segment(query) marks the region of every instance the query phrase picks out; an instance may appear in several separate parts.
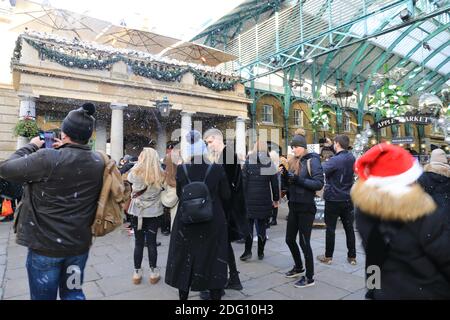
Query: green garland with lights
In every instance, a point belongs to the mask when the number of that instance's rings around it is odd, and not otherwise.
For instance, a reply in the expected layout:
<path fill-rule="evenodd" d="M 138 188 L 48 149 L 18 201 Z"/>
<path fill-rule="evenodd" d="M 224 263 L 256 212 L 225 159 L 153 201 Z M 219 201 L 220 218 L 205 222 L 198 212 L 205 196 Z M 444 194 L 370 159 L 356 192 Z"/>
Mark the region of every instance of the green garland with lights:
<path fill-rule="evenodd" d="M 224 75 L 216 74 L 200 71 L 190 66 L 183 66 L 171 65 L 162 62 L 135 60 L 129 57 L 119 53 L 112 53 L 100 51 L 88 55 L 85 51 L 81 56 L 80 52 L 73 49 L 56 48 L 57 44 L 53 46 L 37 40 L 20 36 L 17 41 L 14 56 L 16 60 L 20 59 L 22 47 L 21 42 L 22 38 L 39 53 L 41 59 L 47 59 L 69 68 L 75 68 L 87 70 L 97 69 L 98 70 L 109 70 L 115 62 L 122 61 L 130 67 L 133 73 L 146 78 L 169 82 L 181 81 L 182 76 L 189 71 L 193 74 L 197 84 L 216 91 L 227 91 L 234 90 L 235 86 L 239 79 L 226 80 Z"/>
<path fill-rule="evenodd" d="M 388 80 L 386 80 L 382 87 L 376 90 L 374 97 L 370 99 L 368 104 L 370 109 L 372 109 L 375 111 L 379 111 L 383 117 L 389 117 L 387 118 L 403 116 L 409 110 L 408 106 L 408 102 L 409 94 L 403 90 L 402 86 L 397 85 L 392 83 Z"/>

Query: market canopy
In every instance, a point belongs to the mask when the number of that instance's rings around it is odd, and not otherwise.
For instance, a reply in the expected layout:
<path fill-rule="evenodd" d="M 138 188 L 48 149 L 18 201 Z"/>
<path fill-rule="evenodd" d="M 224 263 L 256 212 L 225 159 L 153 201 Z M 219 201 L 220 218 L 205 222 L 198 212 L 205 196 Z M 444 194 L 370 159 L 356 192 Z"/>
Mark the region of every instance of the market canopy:
<path fill-rule="evenodd" d="M 179 60 L 190 63 L 202 64 L 210 66 L 216 66 L 222 63 L 235 60 L 236 56 L 206 46 L 178 40 L 174 38 L 153 33 L 148 31 L 128 28 L 126 26 L 116 25 L 109 22 L 84 15 L 23 0 L 18 0 L 15 6 L 2 10 L 0 16 L 2 20 L 10 25 L 10 30 L 19 33 L 26 31 L 35 31 L 48 33 L 69 39 L 76 39 L 86 42 L 93 42 L 114 47 L 147 52 L 151 54 Z"/>

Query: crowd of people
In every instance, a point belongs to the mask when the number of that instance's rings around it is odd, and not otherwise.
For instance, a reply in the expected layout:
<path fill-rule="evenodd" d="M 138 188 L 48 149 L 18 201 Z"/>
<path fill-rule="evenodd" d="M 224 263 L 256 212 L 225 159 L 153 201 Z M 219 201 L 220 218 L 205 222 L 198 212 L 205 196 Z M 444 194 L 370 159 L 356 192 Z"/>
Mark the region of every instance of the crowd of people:
<path fill-rule="evenodd" d="M 292 255 L 293 267 L 284 276 L 295 280 L 294 287 L 302 288 L 314 286 L 314 259 L 310 241 L 316 212 L 316 196 L 325 199 L 325 252 L 316 258 L 319 263 L 333 264 L 337 220 L 341 220 L 346 236 L 347 260 L 350 265 L 357 265 L 356 252 L 355 221 L 366 255 L 365 267 L 377 266 L 380 270 L 381 286 L 368 289 L 367 299 L 435 299 L 450 298 L 450 168 L 445 152 L 440 149 L 433 150 L 430 163 L 423 169 L 408 152 L 399 147 L 384 143 L 376 145 L 356 160 L 350 151 L 350 141 L 347 135 L 337 135 L 332 139 L 328 138 L 320 154 L 309 151 L 304 130 L 298 130 L 289 143 L 293 153 L 285 158 L 264 140 L 257 141 L 244 160 L 235 153 L 235 141 L 225 141 L 220 130 L 211 128 L 203 134 L 193 129 L 183 138 L 185 143 L 169 143 L 163 162 L 155 148 L 144 148 L 138 157 L 125 156 L 118 165 L 125 187 L 122 205 L 130 232 L 134 237 L 134 270 L 131 281 L 137 285 L 142 282 L 144 249 L 147 248 L 151 284 L 157 283 L 161 278 L 158 260 L 158 228 L 170 238 L 164 282 L 178 290 L 180 300 L 187 300 L 190 291 L 200 291 L 202 299 L 221 300 L 225 289 L 242 290 L 232 242 L 240 240 L 246 244 L 239 260 L 246 261 L 252 258 L 253 238 L 256 230 L 258 260 L 263 260 L 268 228 L 277 224 L 278 209 L 281 199 L 287 198 L 289 211 L 287 221 L 285 241 Z M 67 114 L 62 124 L 61 140 L 56 138 L 53 148 L 42 148 L 44 141 L 37 137 L 0 164 L 0 177 L 13 184 L 24 185 L 22 199 L 17 209 L 14 227 L 17 234 L 17 243 L 29 248 L 26 264 L 29 282 L 31 299 L 56 299 L 58 295 L 62 299 L 85 299 L 82 287 L 85 267 L 92 241 L 91 229 L 102 184 L 104 162 L 101 155 L 91 150 L 87 144 L 94 127 L 95 106 L 89 103 Z"/>

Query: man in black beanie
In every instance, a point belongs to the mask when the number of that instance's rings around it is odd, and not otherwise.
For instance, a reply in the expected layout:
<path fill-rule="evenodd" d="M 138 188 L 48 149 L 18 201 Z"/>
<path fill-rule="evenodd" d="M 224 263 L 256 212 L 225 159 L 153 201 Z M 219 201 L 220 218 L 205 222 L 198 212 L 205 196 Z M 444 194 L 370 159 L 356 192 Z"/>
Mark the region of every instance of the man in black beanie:
<path fill-rule="evenodd" d="M 25 184 L 22 201 L 17 213 L 15 228 L 17 235 L 16 243 L 29 248 L 26 264 L 32 300 L 56 300 L 58 292 L 61 300 L 81 300 L 85 299 L 82 289 L 84 270 L 92 240 L 91 229 L 97 207 L 97 202 L 102 186 L 104 162 L 100 154 L 93 152 L 87 144 L 93 132 L 95 121 L 94 117 L 95 105 L 87 103 L 80 108 L 70 111 L 62 123 L 61 139 L 56 139 L 53 148 L 41 148 L 45 143 L 38 137 L 31 139 L 30 143 L 18 150 L 7 160 L 0 163 L 0 177 L 12 182 Z"/>

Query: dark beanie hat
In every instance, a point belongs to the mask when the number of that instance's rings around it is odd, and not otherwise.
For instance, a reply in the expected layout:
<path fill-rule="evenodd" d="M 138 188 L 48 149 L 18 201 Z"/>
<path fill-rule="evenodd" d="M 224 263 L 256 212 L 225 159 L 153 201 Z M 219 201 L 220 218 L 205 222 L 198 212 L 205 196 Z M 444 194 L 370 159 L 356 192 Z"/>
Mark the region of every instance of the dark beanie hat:
<path fill-rule="evenodd" d="M 95 106 L 91 103 L 85 103 L 79 108 L 75 110 L 70 111 L 63 121 L 61 128 L 62 133 L 63 132 L 71 138 L 80 141 L 84 141 L 89 140 L 92 135 L 94 129 L 95 119 L 93 116 L 96 110 Z"/>
<path fill-rule="evenodd" d="M 295 135 L 292 140 L 290 144 L 291 147 L 300 147 L 307 148 L 307 144 L 306 139 L 303 135 Z"/>

